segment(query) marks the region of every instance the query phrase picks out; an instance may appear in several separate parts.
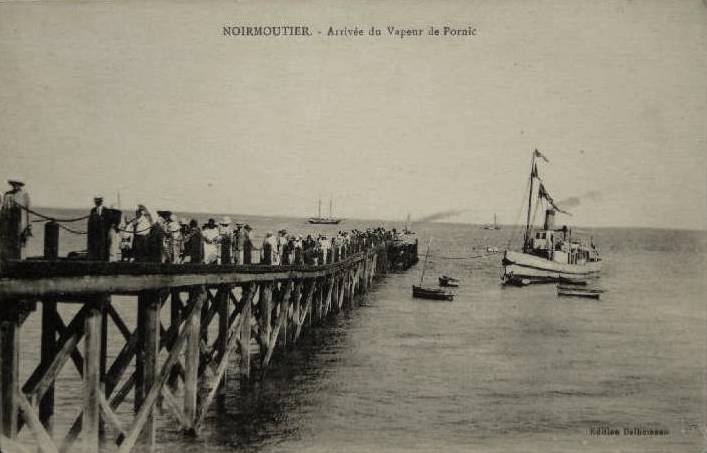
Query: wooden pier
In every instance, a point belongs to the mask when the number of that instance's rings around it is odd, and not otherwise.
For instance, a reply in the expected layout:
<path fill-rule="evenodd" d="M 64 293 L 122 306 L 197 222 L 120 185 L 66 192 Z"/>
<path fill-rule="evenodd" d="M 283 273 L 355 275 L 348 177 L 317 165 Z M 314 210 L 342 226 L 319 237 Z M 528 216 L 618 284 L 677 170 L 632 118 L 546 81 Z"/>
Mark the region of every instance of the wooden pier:
<path fill-rule="evenodd" d="M 393 269 L 404 269 L 417 262 L 417 245 L 393 241 L 381 241 L 362 247 L 335 263 L 316 266 L 220 265 L 73 261 L 57 258 L 57 239 L 45 241 L 45 258 L 32 260 L 6 260 L 0 263 L 0 417 L 2 432 L 0 451 L 9 451 L 23 429 L 30 431 L 39 452 L 149 451 L 155 443 L 157 408 L 176 422 L 186 434 L 197 435 L 212 402 L 223 389 L 226 373 L 237 373 L 242 391 L 246 391 L 253 380 L 262 379 L 273 358 L 295 346 L 299 338 L 324 320 L 356 305 L 356 297 L 365 294 L 377 277 Z M 74 365 L 82 378 L 80 407 L 61 408 L 62 413 L 75 413 L 73 424 L 59 434 L 54 428 L 55 401 L 60 388 L 55 385 L 62 368 Z M 20 346 L 38 348 L 38 360 L 26 381 L 20 382 L 20 358 L 32 355 L 20 350 Z M 33 311 L 41 318 L 41 336 L 20 340 L 23 323 Z M 126 295 L 137 321 L 133 329 L 125 319 Z M 66 320 L 61 314 L 63 304 L 74 304 L 75 314 Z M 108 346 L 123 345 L 117 355 L 108 356 Z M 133 409 L 124 410 L 130 400 Z M 122 295 L 120 305 L 113 299 Z"/>

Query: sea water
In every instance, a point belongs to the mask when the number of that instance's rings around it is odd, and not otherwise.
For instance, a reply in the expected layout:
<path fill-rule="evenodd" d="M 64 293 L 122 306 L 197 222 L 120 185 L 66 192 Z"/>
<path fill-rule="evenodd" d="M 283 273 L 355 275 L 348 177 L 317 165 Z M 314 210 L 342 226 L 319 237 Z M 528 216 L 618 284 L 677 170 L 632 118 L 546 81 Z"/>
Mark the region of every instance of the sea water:
<path fill-rule="evenodd" d="M 241 392 L 236 373 L 230 373 L 225 398 L 210 408 L 200 435 L 194 439 L 182 434 L 168 413 L 159 416 L 157 452 L 199 453 L 233 451 L 263 452 L 400 451 L 507 452 L 511 451 L 696 452 L 705 448 L 704 424 L 705 316 L 705 264 L 707 233 L 669 230 L 601 228 L 588 229 L 603 256 L 603 271 L 598 286 L 606 291 L 600 300 L 558 297 L 554 286 L 504 287 L 500 285 L 501 255 L 464 259 L 485 254 L 488 247 L 519 246 L 519 229 L 507 226 L 499 230 L 485 230 L 475 225 L 434 223 L 414 225 L 422 257 L 432 237 L 424 282 L 433 286 L 442 273 L 462 280 L 452 303 L 411 298 L 411 285 L 420 281 L 422 262 L 406 272 L 389 274 L 380 279 L 355 310 L 343 313 L 303 336 L 295 349 L 276 357 L 264 380 Z M 373 226 L 402 227 L 390 222 L 346 220 L 342 225 L 308 225 L 305 219 L 230 216 L 253 225 L 255 242 L 261 241 L 266 231 L 287 230 L 302 235 Z M 81 408 L 81 380 L 69 362 L 57 382 L 56 436 L 61 438 Z M 22 377 L 27 378 L 39 355 L 39 311 L 31 315 L 22 331 Z M 61 254 L 85 248 L 85 237 L 61 231 Z M 114 306 L 133 328 L 136 308 L 133 298 L 114 298 Z M 35 235 L 29 247 L 29 255 L 42 255 L 41 224 L 35 224 Z M 113 357 L 123 344 L 117 330 L 110 328 L 110 353 Z M 665 435 L 632 435 L 624 429 L 668 431 Z M 132 400 L 128 398 L 118 414 L 129 422 Z M 78 307 L 65 305 L 60 309 L 66 320 Z M 75 216 L 77 211 L 57 211 L 54 215 Z M 25 428 L 22 441 L 33 442 Z M 80 222 L 71 228 L 86 229 Z M 202 223 L 209 216 L 197 215 Z"/>

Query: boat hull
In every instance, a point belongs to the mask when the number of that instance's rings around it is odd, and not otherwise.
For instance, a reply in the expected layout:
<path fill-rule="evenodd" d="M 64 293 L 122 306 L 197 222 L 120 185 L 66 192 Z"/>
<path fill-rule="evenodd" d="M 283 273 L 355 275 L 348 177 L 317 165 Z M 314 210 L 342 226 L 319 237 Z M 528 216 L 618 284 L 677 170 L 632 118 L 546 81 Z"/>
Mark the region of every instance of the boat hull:
<path fill-rule="evenodd" d="M 443 287 L 458 287 L 459 285 L 457 281 L 455 280 L 439 277 L 439 285 Z"/>
<path fill-rule="evenodd" d="M 339 224 L 341 221 L 341 219 L 336 219 L 316 218 L 311 218 L 307 221 L 311 224 Z"/>
<path fill-rule="evenodd" d="M 504 254 L 503 262 L 504 268 L 503 282 L 511 284 L 524 285 L 534 283 L 569 282 L 579 282 L 598 277 L 601 270 L 601 261 L 588 262 L 584 264 L 569 264 L 559 263 L 529 254 L 507 250 Z"/>
<path fill-rule="evenodd" d="M 558 296 L 582 297 L 587 298 L 599 299 L 604 291 L 599 289 L 593 289 L 581 287 L 577 287 L 561 286 L 558 285 L 557 290 Z"/>
<path fill-rule="evenodd" d="M 438 300 L 453 301 L 453 294 L 437 289 L 433 289 L 425 288 L 417 286 L 412 286 L 412 294 L 414 298 L 421 298 L 434 300 Z"/>

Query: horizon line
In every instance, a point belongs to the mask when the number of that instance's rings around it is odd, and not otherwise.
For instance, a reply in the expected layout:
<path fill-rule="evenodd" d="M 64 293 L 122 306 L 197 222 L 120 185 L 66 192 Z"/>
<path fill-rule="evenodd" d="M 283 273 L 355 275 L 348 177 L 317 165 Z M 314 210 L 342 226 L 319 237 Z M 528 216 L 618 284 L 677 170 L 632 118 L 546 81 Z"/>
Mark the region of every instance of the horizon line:
<path fill-rule="evenodd" d="M 607 225 L 603 226 L 589 225 L 574 225 L 573 228 L 624 229 L 632 229 L 665 230 L 669 231 L 671 230 L 697 232 L 707 232 L 707 224 L 701 228 L 685 227 L 640 226 L 638 225 Z M 216 213 L 211 213 L 199 211 L 187 211 L 174 211 L 208 216 L 224 214 L 257 217 L 292 218 L 301 218 L 280 214 L 259 214 L 233 213 L 225 211 Z M 475 223 L 459 221 L 426 221 L 420 222 L 413 219 L 410 222 L 411 225 L 432 223 L 441 224 L 481 226 L 488 225 L 488 223 Z M 379 219 L 348 217 L 340 217 L 342 221 L 349 220 L 357 221 L 386 222 L 399 222 L 404 225 L 406 220 L 388 219 Z M 67 210 L 85 210 L 90 211 L 91 207 L 55 207 L 38 205 L 36 208 Z M 519 227 L 524 228 L 525 224 L 510 224 L 498 223 L 499 226 L 515 228 Z M 119 209 L 124 212 L 132 210 L 114 207 L 111 209 Z M 310 217 L 305 216 L 301 219 L 306 219 Z"/>

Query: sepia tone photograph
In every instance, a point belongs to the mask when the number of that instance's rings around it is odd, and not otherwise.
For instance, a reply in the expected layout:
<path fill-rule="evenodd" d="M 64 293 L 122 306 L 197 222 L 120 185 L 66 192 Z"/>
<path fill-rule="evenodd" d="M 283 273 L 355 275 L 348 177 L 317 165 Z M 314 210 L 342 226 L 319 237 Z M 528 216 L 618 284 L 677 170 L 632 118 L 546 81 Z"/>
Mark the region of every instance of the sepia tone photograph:
<path fill-rule="evenodd" d="M 0 227 L 0 453 L 138 452 L 200 453 L 459 452 L 706 452 L 707 403 L 707 2 L 703 0 L 411 0 L 133 1 L 0 0 Z"/>

